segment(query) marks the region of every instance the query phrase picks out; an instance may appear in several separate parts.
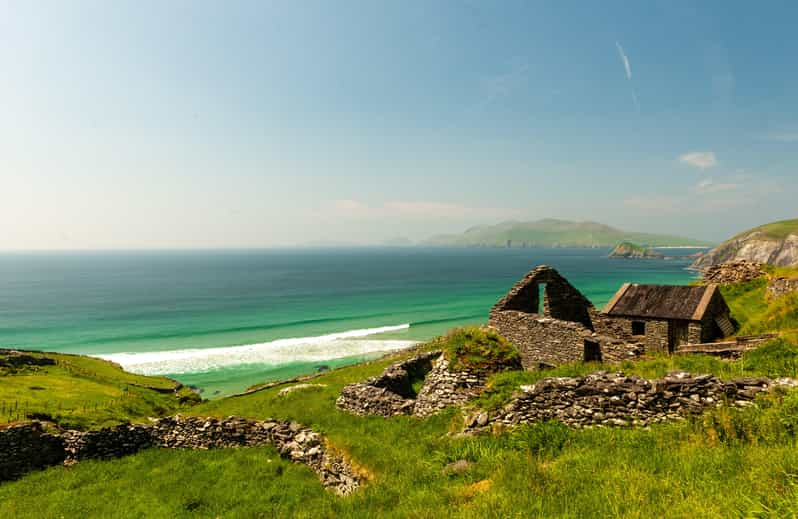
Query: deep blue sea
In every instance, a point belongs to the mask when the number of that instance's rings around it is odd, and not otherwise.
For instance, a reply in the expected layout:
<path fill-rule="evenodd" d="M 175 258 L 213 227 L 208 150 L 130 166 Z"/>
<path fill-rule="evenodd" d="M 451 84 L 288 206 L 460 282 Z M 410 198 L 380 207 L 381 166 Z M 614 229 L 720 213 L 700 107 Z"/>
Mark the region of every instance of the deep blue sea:
<path fill-rule="evenodd" d="M 138 373 L 167 375 L 202 389 L 205 397 L 240 391 L 255 383 L 341 365 L 368 358 L 430 338 L 456 325 L 485 322 L 490 307 L 513 283 L 538 264 L 553 265 L 598 306 L 605 304 L 623 282 L 684 284 L 694 276 L 685 260 L 611 260 L 606 249 L 517 249 L 367 248 L 360 249 L 128 252 L 0 253 L 0 347 L 34 349 L 102 356 Z"/>

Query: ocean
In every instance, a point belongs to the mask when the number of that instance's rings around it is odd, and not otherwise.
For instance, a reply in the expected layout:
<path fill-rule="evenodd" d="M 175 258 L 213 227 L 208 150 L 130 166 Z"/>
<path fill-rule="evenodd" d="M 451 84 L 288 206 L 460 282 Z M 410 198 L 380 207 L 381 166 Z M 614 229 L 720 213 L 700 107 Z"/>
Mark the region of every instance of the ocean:
<path fill-rule="evenodd" d="M 540 263 L 554 266 L 598 306 L 604 305 L 623 282 L 685 284 L 693 278 L 686 259 L 662 260 L 610 260 L 606 249 L 460 249 L 407 248 L 315 249 L 213 251 L 0 253 L 0 347 L 87 354 L 111 360 L 136 373 L 166 375 L 199 388 L 206 399 L 241 391 L 252 384 L 332 368 L 371 358 L 433 337 L 457 325 L 486 322 L 489 308 L 526 272 Z"/>

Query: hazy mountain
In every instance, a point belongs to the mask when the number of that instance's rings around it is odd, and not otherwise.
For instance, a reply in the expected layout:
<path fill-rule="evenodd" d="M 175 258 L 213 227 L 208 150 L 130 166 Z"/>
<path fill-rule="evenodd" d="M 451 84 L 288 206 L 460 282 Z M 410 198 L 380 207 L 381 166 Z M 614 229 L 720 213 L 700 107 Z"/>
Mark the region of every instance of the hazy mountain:
<path fill-rule="evenodd" d="M 507 221 L 498 224 L 472 227 L 461 234 L 435 236 L 425 241 L 425 245 L 468 247 L 472 246 L 487 247 L 613 247 L 620 242 L 629 241 L 645 247 L 670 246 L 706 246 L 711 244 L 705 241 L 677 236 L 624 231 L 604 224 L 588 221 L 580 222 L 552 219 L 544 219 L 530 222 Z"/>

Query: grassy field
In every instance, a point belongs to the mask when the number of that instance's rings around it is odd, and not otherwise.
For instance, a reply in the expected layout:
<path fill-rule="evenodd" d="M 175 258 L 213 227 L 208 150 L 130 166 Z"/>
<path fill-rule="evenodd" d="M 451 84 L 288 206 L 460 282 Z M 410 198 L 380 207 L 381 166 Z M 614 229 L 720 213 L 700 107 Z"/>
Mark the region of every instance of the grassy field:
<path fill-rule="evenodd" d="M 181 401 L 194 403 L 198 400 L 189 389 L 182 389 L 175 394 L 176 381 L 160 377 L 147 377 L 126 372 L 113 363 L 85 356 L 31 352 L 32 357 L 48 357 L 55 360 L 56 364 L 47 366 L 28 366 L 15 370 L 0 368 L 0 423 L 24 420 L 29 416 L 36 416 L 56 422 L 66 427 L 79 428 L 97 427 L 174 412 L 182 406 Z"/>
<path fill-rule="evenodd" d="M 204 402 L 185 411 L 191 414 L 296 420 L 324 432 L 331 447 L 344 454 L 369 481 L 354 495 L 342 499 L 324 490 L 310 469 L 281 460 L 270 448 L 193 452 L 150 450 L 123 459 L 52 468 L 0 486 L 0 517 L 507 517 L 798 517 L 798 392 L 780 392 L 759 400 L 759 406 L 739 410 L 726 408 L 687 421 L 641 429 L 606 429 L 572 430 L 554 422 L 521 427 L 501 435 L 457 437 L 463 418 L 454 408 L 429 419 L 356 417 L 335 409 L 335 401 L 344 385 L 376 375 L 397 356 L 325 373 L 312 381 L 324 385 L 279 395 L 280 385 L 240 396 Z M 700 356 L 661 357 L 614 366 L 576 364 L 541 373 L 508 372 L 492 376 L 488 390 L 474 405 L 494 407 L 505 403 L 517 386 L 547 376 L 577 375 L 598 369 L 621 370 L 650 378 L 674 370 L 710 373 L 726 378 L 752 375 L 795 376 L 798 348 L 788 335 L 731 362 Z M 754 283 L 730 293 L 732 308 L 751 310 L 735 317 L 746 326 L 770 326 L 767 316 L 778 311 Z M 462 343 L 463 335 L 454 334 L 450 351 L 474 356 L 482 350 Z M 468 462 L 463 470 L 452 470 L 450 464 L 461 459 Z"/>

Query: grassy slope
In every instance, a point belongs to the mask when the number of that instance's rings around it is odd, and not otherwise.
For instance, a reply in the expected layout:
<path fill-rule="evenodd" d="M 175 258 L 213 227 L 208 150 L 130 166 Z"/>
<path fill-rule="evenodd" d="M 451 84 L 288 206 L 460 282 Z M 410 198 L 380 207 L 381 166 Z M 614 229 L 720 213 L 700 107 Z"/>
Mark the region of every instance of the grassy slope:
<path fill-rule="evenodd" d="M 740 325 L 739 334 L 744 335 L 778 331 L 784 332 L 794 338 L 798 338 L 798 293 L 794 293 L 775 299 L 768 297 L 766 289 L 767 285 L 767 278 L 763 277 L 756 280 L 735 285 L 721 287 L 722 292 L 730 307 L 733 315 Z M 770 276 L 798 277 L 798 267 L 769 267 L 765 267 Z"/>
<path fill-rule="evenodd" d="M 602 516 L 625 517 L 786 517 L 798 515 L 798 393 L 774 395 L 755 408 L 717 411 L 683 423 L 656 426 L 648 430 L 616 429 L 570 430 L 554 422 L 523 427 L 504 435 L 458 438 L 446 434 L 458 430 L 462 420 L 454 409 L 429 419 L 357 417 L 336 410 L 334 402 L 344 384 L 378 374 L 393 358 L 330 372 L 312 381 L 328 385 L 278 396 L 279 386 L 246 395 L 202 403 L 190 411 L 199 415 L 270 417 L 298 420 L 325 432 L 332 446 L 344 452 L 370 476 L 371 482 L 354 496 L 342 499 L 324 491 L 310 471 L 278 459 L 270 448 L 209 452 L 147 451 L 118 461 L 82 463 L 70 468 L 59 467 L 29 476 L 20 481 L 0 485 L 0 516 L 31 517 L 79 516 L 128 517 L 132 515 L 159 517 L 447 517 L 591 517 Z M 674 369 L 714 373 L 723 377 L 764 374 L 772 376 L 795 375 L 798 347 L 780 339 L 734 363 L 701 356 L 659 358 L 620 366 L 623 370 L 652 378 Z M 596 369 L 618 367 L 595 365 L 566 366 L 543 373 L 508 372 L 494 377 L 489 391 L 477 403 L 487 407 L 501 405 L 519 383 L 533 382 L 542 376 L 581 374 Z M 750 316 L 736 316 L 749 326 L 772 310 L 763 303 L 759 305 L 757 285 L 729 295 L 733 309 L 753 304 Z M 473 463 L 463 474 L 446 474 L 445 465 L 461 458 Z"/>
<path fill-rule="evenodd" d="M 460 235 L 449 235 L 433 237 L 426 243 L 433 245 L 460 246 L 505 246 L 508 240 L 512 241 L 513 246 L 520 246 L 524 243 L 540 246 L 611 247 L 622 241 L 630 241 L 648 246 L 691 245 L 703 246 L 709 243 L 698 240 L 675 236 L 628 232 L 594 222 L 574 222 L 559 220 L 542 220 L 535 222 L 506 222 L 491 226 L 482 226 L 473 228 Z"/>
<path fill-rule="evenodd" d="M 15 372 L 0 370 L 0 423 L 24 419 L 27 414 L 36 413 L 47 414 L 64 426 L 80 428 L 96 427 L 173 412 L 180 407 L 179 398 L 193 398 L 188 390 L 182 390 L 177 397 L 172 390 L 176 384 L 173 380 L 161 377 L 146 377 L 125 372 L 118 365 L 99 359 L 81 356 L 50 353 L 29 353 L 36 357 L 46 356 L 56 360 L 56 365 L 27 367 Z"/>
<path fill-rule="evenodd" d="M 650 430 L 571 430 L 554 423 L 521 428 L 511 434 L 464 439 L 446 436 L 461 424 L 453 409 L 432 419 L 357 417 L 335 410 L 334 403 L 343 385 L 379 373 L 388 360 L 341 369 L 313 380 L 328 386 L 278 396 L 279 386 L 244 396 L 206 402 L 191 411 L 199 415 L 242 415 L 261 418 L 272 416 L 301 421 L 324 431 L 334 447 L 342 450 L 369 473 L 373 481 L 354 496 L 342 500 L 323 490 L 310 471 L 278 459 L 269 448 L 218 452 L 183 452 L 149 451 L 120 460 L 79 464 L 70 468 L 58 467 L 0 486 L 0 516 L 32 517 L 71 516 L 127 517 L 136 514 L 157 517 L 184 517 L 195 513 L 202 517 L 376 517 L 509 517 L 513 516 L 722 517 L 769 512 L 781 516 L 798 513 L 798 451 L 794 435 L 798 425 L 798 398 L 791 396 L 782 404 L 779 397 L 759 410 L 726 411 L 691 422 L 654 427 Z M 649 361 L 624 367 L 650 377 L 676 367 L 729 374 L 762 372 L 751 360 L 729 364 L 700 356 Z M 445 465 L 461 458 L 474 464 L 465 474 L 445 474 Z M 565 374 L 602 367 L 565 367 L 551 374 Z M 505 374 L 496 384 L 519 374 Z M 485 399 L 496 398 L 497 390 Z"/>
<path fill-rule="evenodd" d="M 775 240 L 782 240 L 791 234 L 798 234 L 798 219 L 793 219 L 769 223 L 749 230 L 739 234 L 732 238 L 732 240 L 742 237 L 756 231 L 762 232 L 764 238 Z"/>

